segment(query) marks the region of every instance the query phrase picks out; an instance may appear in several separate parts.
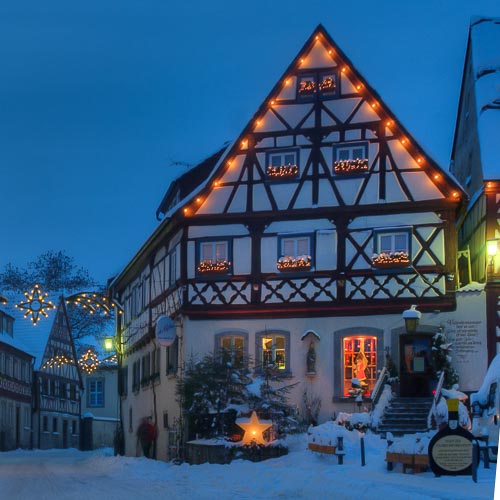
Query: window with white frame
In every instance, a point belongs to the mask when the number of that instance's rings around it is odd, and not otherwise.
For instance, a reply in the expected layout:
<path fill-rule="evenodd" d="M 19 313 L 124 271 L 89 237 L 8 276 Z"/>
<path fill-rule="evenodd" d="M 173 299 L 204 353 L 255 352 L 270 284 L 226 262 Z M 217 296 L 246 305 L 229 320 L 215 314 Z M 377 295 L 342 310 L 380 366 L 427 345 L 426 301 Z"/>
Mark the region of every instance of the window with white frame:
<path fill-rule="evenodd" d="M 402 266 L 410 264 L 411 248 L 411 232 L 409 228 L 398 230 L 374 230 L 374 247 L 375 253 L 371 262 L 376 266 L 387 265 L 395 265 Z"/>
<path fill-rule="evenodd" d="M 273 151 L 267 153 L 266 166 L 266 173 L 268 178 L 274 180 L 287 180 L 297 178 L 299 173 L 298 150 L 284 150 L 282 151 Z"/>
<path fill-rule="evenodd" d="M 217 273 L 224 274 L 229 272 L 231 265 L 229 251 L 229 240 L 211 240 L 209 241 L 200 241 L 198 247 L 199 255 L 197 269 L 198 274 L 204 274 Z"/>
<path fill-rule="evenodd" d="M 291 271 L 310 270 L 312 263 L 312 254 L 311 235 L 288 235 L 278 237 L 279 249 L 279 253 L 277 265 L 278 270 L 283 271 Z"/>
<path fill-rule="evenodd" d="M 258 368 L 272 367 L 281 371 L 289 371 L 289 362 L 290 356 L 289 351 L 290 347 L 289 336 L 289 332 L 263 332 L 256 334 L 256 350 L 258 362 Z"/>
<path fill-rule="evenodd" d="M 333 167 L 334 173 L 338 175 L 363 173 L 368 171 L 368 142 L 357 142 L 355 143 L 348 143 L 334 146 L 334 162 Z"/>
<path fill-rule="evenodd" d="M 87 378 L 87 407 L 104 407 L 104 378 Z"/>
<path fill-rule="evenodd" d="M 233 334 L 231 333 L 216 335 L 216 347 L 218 355 L 223 363 L 229 363 L 235 367 L 239 367 L 243 366 L 245 358 L 245 351 L 247 342 L 246 335 L 238 333 Z"/>

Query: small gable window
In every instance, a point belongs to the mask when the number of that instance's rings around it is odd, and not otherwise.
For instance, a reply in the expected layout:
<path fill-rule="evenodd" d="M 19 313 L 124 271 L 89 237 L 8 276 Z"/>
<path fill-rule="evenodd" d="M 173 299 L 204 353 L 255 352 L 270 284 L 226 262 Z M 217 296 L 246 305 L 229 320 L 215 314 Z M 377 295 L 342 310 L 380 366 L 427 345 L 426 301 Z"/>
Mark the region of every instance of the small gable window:
<path fill-rule="evenodd" d="M 198 245 L 197 273 L 200 275 L 227 274 L 231 271 L 231 264 L 229 251 L 230 247 L 228 240 L 217 240 L 215 241 L 200 241 Z"/>
<path fill-rule="evenodd" d="M 256 354 L 258 362 L 257 370 L 261 370 L 267 368 L 271 368 L 285 372 L 289 371 L 290 343 L 289 332 L 260 332 L 256 334 Z"/>
<path fill-rule="evenodd" d="M 287 151 L 271 152 L 267 153 L 266 164 L 266 174 L 269 180 L 288 180 L 297 178 L 299 174 L 298 157 L 298 150 L 285 150 Z"/>
<path fill-rule="evenodd" d="M 411 253 L 410 242 L 411 233 L 409 228 L 401 230 L 374 230 L 374 239 L 375 253 L 372 258 L 372 265 L 376 268 L 391 268 L 406 267 L 410 265 L 410 257 Z"/>
<path fill-rule="evenodd" d="M 338 80 L 337 73 L 333 71 L 328 72 L 302 74 L 298 79 L 297 92 L 297 100 L 308 101 L 319 99 L 323 100 L 337 97 L 338 93 Z"/>
<path fill-rule="evenodd" d="M 368 171 L 368 143 L 364 142 L 360 142 L 356 143 L 353 143 L 334 146 L 334 154 L 333 173 L 337 175 L 354 174 L 364 173 Z"/>
<path fill-rule="evenodd" d="M 279 237 L 279 252 L 277 264 L 277 269 L 282 272 L 310 271 L 312 264 L 312 252 L 311 235 L 307 235 L 287 236 L 289 235 Z"/>

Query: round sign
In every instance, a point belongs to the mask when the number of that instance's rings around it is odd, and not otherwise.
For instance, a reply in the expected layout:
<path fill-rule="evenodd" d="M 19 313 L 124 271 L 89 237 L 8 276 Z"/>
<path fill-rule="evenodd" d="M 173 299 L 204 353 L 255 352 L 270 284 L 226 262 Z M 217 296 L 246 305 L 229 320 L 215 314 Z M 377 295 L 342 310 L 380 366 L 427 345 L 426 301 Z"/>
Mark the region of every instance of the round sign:
<path fill-rule="evenodd" d="M 472 473 L 472 442 L 473 436 L 467 431 L 459 427 L 455 429 L 448 428 L 438 432 L 431 440 L 429 444 L 429 464 L 431 468 L 436 475 L 468 475 Z"/>
<path fill-rule="evenodd" d="M 175 324 L 172 319 L 167 316 L 161 316 L 158 320 L 156 324 L 156 336 L 158 343 L 162 346 L 169 347 L 173 343 L 176 338 L 176 328 Z"/>

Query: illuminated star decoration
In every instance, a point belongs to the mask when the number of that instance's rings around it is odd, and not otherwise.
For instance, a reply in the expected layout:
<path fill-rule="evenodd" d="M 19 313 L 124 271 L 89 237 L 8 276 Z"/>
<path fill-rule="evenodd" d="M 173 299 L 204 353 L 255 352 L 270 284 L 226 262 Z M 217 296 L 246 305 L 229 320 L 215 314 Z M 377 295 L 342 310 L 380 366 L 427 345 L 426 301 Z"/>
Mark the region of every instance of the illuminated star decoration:
<path fill-rule="evenodd" d="M 263 433 L 272 426 L 272 423 L 261 423 L 255 411 L 253 411 L 250 420 L 246 422 L 240 422 L 238 421 L 235 423 L 245 431 L 243 436 L 242 445 L 259 444 L 267 444 L 263 437 Z"/>
<path fill-rule="evenodd" d="M 72 363 L 72 360 L 67 357 L 63 354 L 59 355 L 56 355 L 51 358 L 47 361 L 46 361 L 42 367 L 42 369 L 45 368 L 53 368 L 51 367 L 59 368 L 65 365 L 65 364 Z"/>
<path fill-rule="evenodd" d="M 113 308 L 117 308 L 118 314 L 122 314 L 122 308 L 113 301 L 109 301 L 106 297 L 93 292 L 80 292 L 65 298 L 67 304 L 73 303 L 72 304 L 80 306 L 85 309 L 87 308 L 91 315 L 97 312 L 101 312 L 106 316 Z"/>
<path fill-rule="evenodd" d="M 101 363 L 93 349 L 89 348 L 88 350 L 83 353 L 78 362 L 80 369 L 86 373 L 90 375 L 98 368 Z"/>
<path fill-rule="evenodd" d="M 41 317 L 41 316 L 48 317 L 46 310 L 55 309 L 55 305 L 50 301 L 46 300 L 48 293 L 42 293 L 39 286 L 36 283 L 31 293 L 23 292 L 27 300 L 14 305 L 15 307 L 25 311 L 24 318 L 31 317 L 32 322 L 35 326 Z"/>

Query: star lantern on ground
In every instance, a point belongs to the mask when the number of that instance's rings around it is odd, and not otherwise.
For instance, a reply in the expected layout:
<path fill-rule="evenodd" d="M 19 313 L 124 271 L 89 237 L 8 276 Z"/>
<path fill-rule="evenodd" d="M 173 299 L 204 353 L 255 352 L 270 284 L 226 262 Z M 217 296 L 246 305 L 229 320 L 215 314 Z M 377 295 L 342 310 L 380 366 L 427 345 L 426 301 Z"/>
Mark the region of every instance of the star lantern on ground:
<path fill-rule="evenodd" d="M 49 300 L 47 300 L 48 294 L 41 291 L 39 285 L 35 284 L 34 288 L 32 289 L 30 293 L 24 292 L 26 300 L 14 305 L 15 307 L 25 311 L 24 318 L 30 317 L 34 326 L 35 326 L 41 317 L 48 317 L 46 310 L 55 309 L 55 305 Z"/>
<path fill-rule="evenodd" d="M 272 423 L 266 422 L 260 422 L 256 412 L 254 410 L 251 416 L 248 421 L 237 421 L 236 424 L 244 430 L 244 434 L 242 442 L 242 445 L 259 444 L 266 444 L 266 441 L 264 440 L 263 433 L 272 426 Z"/>

